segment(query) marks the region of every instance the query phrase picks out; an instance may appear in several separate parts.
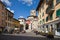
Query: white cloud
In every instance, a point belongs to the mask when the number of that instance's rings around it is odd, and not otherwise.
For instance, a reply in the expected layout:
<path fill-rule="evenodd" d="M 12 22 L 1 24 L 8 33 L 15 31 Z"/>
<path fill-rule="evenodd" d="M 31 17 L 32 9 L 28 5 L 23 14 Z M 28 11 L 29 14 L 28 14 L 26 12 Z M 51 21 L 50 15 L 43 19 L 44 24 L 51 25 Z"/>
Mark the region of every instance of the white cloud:
<path fill-rule="evenodd" d="M 10 10 L 10 8 L 6 8 L 9 10 Z"/>
<path fill-rule="evenodd" d="M 12 13 L 14 13 L 14 10 L 11 10 Z"/>
<path fill-rule="evenodd" d="M 23 16 L 19 16 L 19 18 L 25 18 Z"/>
<path fill-rule="evenodd" d="M 6 8 L 13 13 L 14 13 L 14 10 L 11 10 L 10 8 Z"/>
<path fill-rule="evenodd" d="M 21 2 L 22 1 L 23 4 L 28 4 L 26 5 L 31 6 L 33 4 L 33 0 L 19 0 L 17 0 Z"/>
<path fill-rule="evenodd" d="M 4 2 L 9 6 L 11 6 L 11 2 L 8 0 L 2 0 L 0 1 Z"/>

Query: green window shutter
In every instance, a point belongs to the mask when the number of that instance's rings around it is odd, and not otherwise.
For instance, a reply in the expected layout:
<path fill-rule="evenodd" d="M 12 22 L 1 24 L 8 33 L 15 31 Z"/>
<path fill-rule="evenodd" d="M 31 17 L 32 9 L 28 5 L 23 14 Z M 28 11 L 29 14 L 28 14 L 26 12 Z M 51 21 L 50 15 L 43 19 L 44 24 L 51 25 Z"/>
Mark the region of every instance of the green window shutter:
<path fill-rule="evenodd" d="M 46 23 L 48 21 L 48 17 L 46 17 Z"/>
<path fill-rule="evenodd" d="M 59 17 L 60 15 L 60 10 L 59 8 L 56 12 L 56 16 Z"/>
<path fill-rule="evenodd" d="M 53 18 L 53 14 L 50 15 L 50 20 L 54 19 Z"/>

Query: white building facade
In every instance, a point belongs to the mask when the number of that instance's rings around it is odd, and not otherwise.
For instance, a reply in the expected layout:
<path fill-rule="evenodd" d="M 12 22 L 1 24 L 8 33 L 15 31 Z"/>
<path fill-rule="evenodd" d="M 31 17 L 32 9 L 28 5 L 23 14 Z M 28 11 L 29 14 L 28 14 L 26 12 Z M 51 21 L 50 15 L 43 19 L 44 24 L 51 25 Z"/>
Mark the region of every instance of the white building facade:
<path fill-rule="evenodd" d="M 26 24 L 26 19 L 24 18 L 20 18 L 18 19 L 20 22 L 20 29 L 21 31 L 25 30 Z"/>

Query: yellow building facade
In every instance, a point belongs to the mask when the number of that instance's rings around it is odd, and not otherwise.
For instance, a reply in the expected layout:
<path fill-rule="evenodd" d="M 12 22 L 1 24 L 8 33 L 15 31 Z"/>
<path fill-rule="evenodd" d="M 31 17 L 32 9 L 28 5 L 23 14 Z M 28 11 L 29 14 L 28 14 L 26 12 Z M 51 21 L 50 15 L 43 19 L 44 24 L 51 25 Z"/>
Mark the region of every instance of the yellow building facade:
<path fill-rule="evenodd" d="M 40 28 L 40 32 L 42 32 L 47 33 L 52 32 L 53 35 L 60 35 L 59 31 L 60 33 L 60 0 L 40 0 L 40 1 L 36 10 L 38 11 L 39 24 Z"/>
<path fill-rule="evenodd" d="M 14 14 L 15 13 L 13 13 L 9 10 L 6 8 L 6 4 L 5 6 L 4 3 L 0 1 L 0 32 L 5 31 L 6 28 L 8 31 L 8 33 L 10 29 L 15 28 L 15 27 L 20 28 L 20 24 L 18 20 L 14 18 L 13 19 Z"/>
<path fill-rule="evenodd" d="M 3 30 L 6 26 L 6 20 L 5 22 L 6 18 L 6 14 L 5 10 L 5 6 L 0 0 L 0 32 L 3 31 Z"/>

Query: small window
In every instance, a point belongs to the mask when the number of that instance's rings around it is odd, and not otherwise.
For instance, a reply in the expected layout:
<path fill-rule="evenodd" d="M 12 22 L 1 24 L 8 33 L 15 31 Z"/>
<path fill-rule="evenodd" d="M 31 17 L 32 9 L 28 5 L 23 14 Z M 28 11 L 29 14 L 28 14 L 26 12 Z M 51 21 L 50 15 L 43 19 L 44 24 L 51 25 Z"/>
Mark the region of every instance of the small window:
<path fill-rule="evenodd" d="M 48 28 L 48 25 L 45 27 Z"/>
<path fill-rule="evenodd" d="M 45 22 L 44 18 L 43 20 L 43 24 Z"/>
<path fill-rule="evenodd" d="M 44 26 L 43 27 L 44 29 Z"/>
<path fill-rule="evenodd" d="M 48 20 L 48 15 L 46 18 L 46 23 Z"/>
<path fill-rule="evenodd" d="M 23 23 L 23 20 L 22 21 Z"/>
<path fill-rule="evenodd" d="M 43 5 L 42 3 L 41 8 L 44 9 L 44 4 Z"/>
<path fill-rule="evenodd" d="M 50 16 L 50 20 L 54 19 L 53 18 L 53 12 Z"/>
<path fill-rule="evenodd" d="M 44 12 L 42 15 L 43 18 L 44 14 Z"/>
<path fill-rule="evenodd" d="M 40 25 L 42 23 L 40 20 Z"/>
<path fill-rule="evenodd" d="M 41 20 L 41 16 L 40 14 L 40 18 Z"/>
<path fill-rule="evenodd" d="M 2 16 L 6 16 L 5 15 L 2 11 Z"/>
<path fill-rule="evenodd" d="M 2 26 L 4 24 L 4 20 L 2 20 Z"/>

